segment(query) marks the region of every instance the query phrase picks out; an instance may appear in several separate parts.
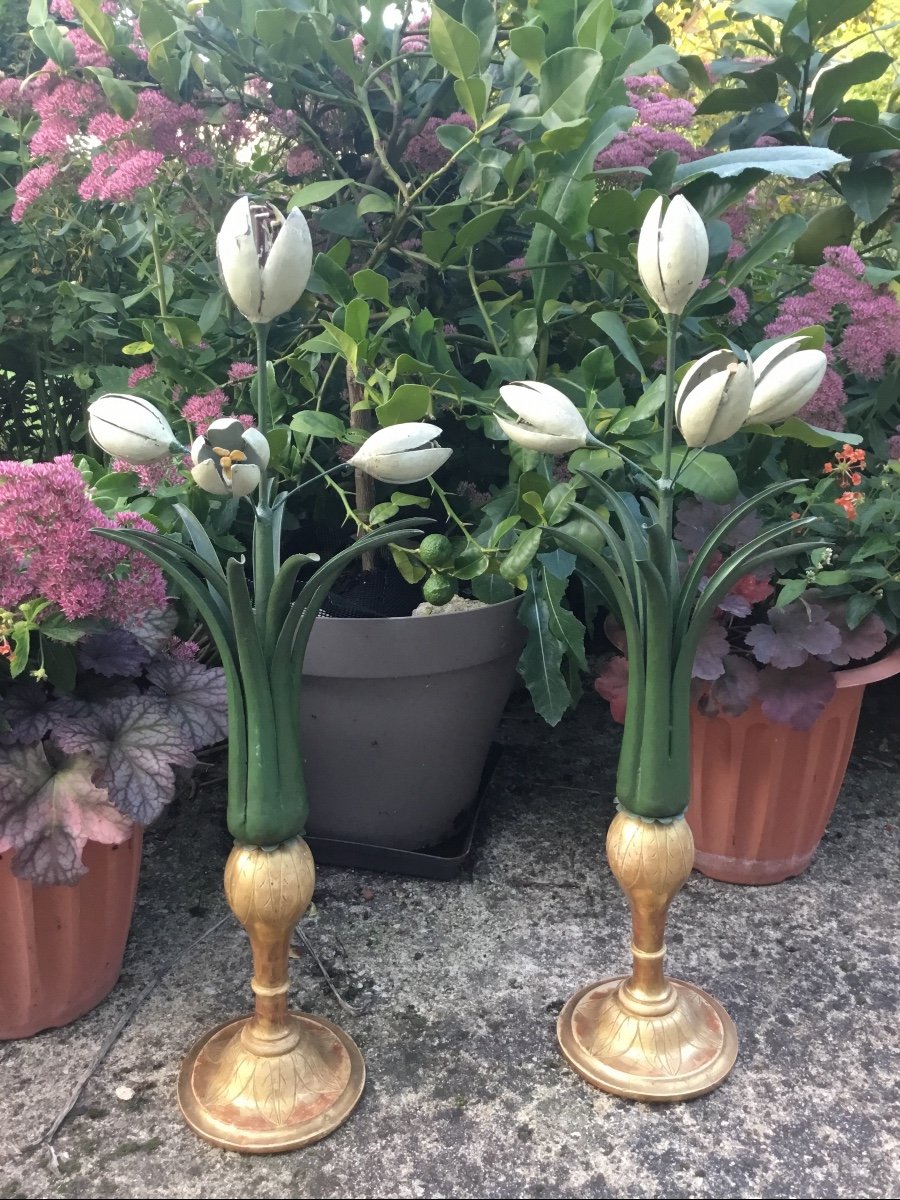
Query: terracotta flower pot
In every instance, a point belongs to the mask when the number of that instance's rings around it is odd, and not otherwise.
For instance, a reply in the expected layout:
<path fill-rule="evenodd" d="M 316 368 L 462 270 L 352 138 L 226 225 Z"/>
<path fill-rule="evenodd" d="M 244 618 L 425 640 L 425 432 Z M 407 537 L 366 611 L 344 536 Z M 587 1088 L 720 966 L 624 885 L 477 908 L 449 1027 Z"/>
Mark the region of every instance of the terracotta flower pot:
<path fill-rule="evenodd" d="M 740 717 L 692 715 L 692 800 L 686 816 L 695 838 L 695 867 L 703 873 L 721 881 L 746 884 L 773 884 L 799 874 L 809 865 L 833 811 L 851 753 L 865 686 L 900 672 L 900 650 L 896 650 L 878 662 L 836 673 L 837 691 L 810 731 L 798 731 L 768 720 L 756 703 Z"/>
<path fill-rule="evenodd" d="M 425 617 L 316 619 L 305 657 L 301 701 L 305 761 L 310 802 L 309 835 L 412 851 L 434 846 L 453 832 L 454 824 L 474 800 L 492 739 L 514 681 L 516 664 L 526 636 L 516 619 L 519 597 L 493 606 Z"/>
<path fill-rule="evenodd" d="M 10 868 L 12 852 L 0 855 L 0 1040 L 28 1037 L 44 1029 L 66 1025 L 91 1009 L 107 996 L 119 977 L 134 906 L 141 858 L 142 831 L 136 827 L 131 837 L 118 847 L 88 842 L 83 855 L 88 871 L 76 885 L 39 887 L 15 878 Z"/>

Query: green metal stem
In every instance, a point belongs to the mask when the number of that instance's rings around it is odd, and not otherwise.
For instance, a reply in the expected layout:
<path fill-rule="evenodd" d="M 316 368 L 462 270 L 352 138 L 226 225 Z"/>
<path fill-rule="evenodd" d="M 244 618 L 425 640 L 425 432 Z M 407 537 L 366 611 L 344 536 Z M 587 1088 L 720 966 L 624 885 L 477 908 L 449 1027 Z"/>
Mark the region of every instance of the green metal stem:
<path fill-rule="evenodd" d="M 658 482 L 660 511 L 660 523 L 667 542 L 671 542 L 673 527 L 673 509 L 674 487 L 672 476 L 672 446 L 675 421 L 675 355 L 679 326 L 679 317 L 674 314 L 666 314 L 666 352 L 665 399 L 663 433 L 663 457 L 662 476 Z"/>
<path fill-rule="evenodd" d="M 268 335 L 270 326 L 266 324 L 255 324 L 254 328 L 256 337 L 257 373 L 256 381 L 257 387 L 257 426 L 264 435 L 268 435 L 272 427 L 268 385 L 267 356 Z"/>

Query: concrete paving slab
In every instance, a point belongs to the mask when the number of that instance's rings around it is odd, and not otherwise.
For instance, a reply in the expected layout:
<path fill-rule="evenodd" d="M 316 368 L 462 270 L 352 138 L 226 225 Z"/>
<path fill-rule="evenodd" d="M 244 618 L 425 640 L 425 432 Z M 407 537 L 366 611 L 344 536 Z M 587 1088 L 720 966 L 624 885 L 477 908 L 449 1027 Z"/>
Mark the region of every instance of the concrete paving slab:
<path fill-rule="evenodd" d="M 245 936 L 231 918 L 163 975 L 93 1077 L 56 1139 L 57 1171 L 37 1143 L 117 1020 L 164 964 L 227 913 L 220 880 L 227 851 L 221 784 L 180 801 L 148 838 L 139 899 L 122 981 L 106 1003 L 70 1027 L 0 1046 L 0 1200 L 24 1197 L 349 1197 L 594 1197 L 888 1197 L 900 1195 L 900 916 L 900 790 L 897 686 L 870 688 L 857 750 L 833 820 L 810 871 L 787 884 L 755 889 L 717 883 L 695 873 L 672 909 L 669 942 L 670 972 L 704 986 L 723 1002 L 737 1023 L 742 1046 L 734 1075 L 718 1092 L 687 1104 L 654 1107 L 595 1093 L 566 1067 L 555 1045 L 555 1019 L 566 998 L 582 984 L 627 968 L 627 909 L 602 855 L 609 820 L 618 730 L 593 696 L 552 734 L 517 696 L 500 730 L 505 751 L 494 775 L 475 857 L 459 879 L 448 883 L 322 867 L 313 917 L 302 928 L 355 1015 L 342 1010 L 309 955 L 294 962 L 295 1005 L 340 1021 L 364 1050 L 370 1075 L 364 1098 L 351 1120 L 328 1140 L 299 1152 L 262 1158 L 219 1151 L 197 1140 L 181 1122 L 173 1097 L 180 1058 L 201 1032 L 249 1007 L 249 958 Z"/>

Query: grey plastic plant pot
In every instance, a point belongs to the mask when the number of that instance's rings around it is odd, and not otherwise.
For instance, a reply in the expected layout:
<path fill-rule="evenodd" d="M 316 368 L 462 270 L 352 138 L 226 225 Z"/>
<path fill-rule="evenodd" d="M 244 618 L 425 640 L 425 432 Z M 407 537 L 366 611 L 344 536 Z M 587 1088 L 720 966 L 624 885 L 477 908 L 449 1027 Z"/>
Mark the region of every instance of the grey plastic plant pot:
<path fill-rule="evenodd" d="M 301 716 L 310 811 L 307 832 L 311 835 L 413 851 L 437 845 L 451 834 L 458 819 L 475 800 L 492 738 L 515 679 L 515 668 L 526 634 L 515 618 L 520 597 L 502 603 L 466 611 L 421 617 L 379 618 L 317 618 L 304 661 Z"/>

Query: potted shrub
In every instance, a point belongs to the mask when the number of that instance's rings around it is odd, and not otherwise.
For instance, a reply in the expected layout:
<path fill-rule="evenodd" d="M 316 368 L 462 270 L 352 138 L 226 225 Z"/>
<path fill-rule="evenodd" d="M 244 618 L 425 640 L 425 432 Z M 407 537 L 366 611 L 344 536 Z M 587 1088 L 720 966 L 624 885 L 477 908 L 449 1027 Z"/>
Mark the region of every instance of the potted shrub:
<path fill-rule="evenodd" d="M 92 528 L 151 527 L 129 512 L 102 512 L 69 455 L 46 464 L 0 463 L 0 523 L 3 545 L 0 561 L 0 962 L 0 1038 L 23 1037 L 73 1020 L 103 999 L 118 979 L 137 889 L 143 827 L 156 817 L 175 792 L 174 768 L 190 768 L 196 751 L 224 736 L 222 672 L 196 661 L 197 645 L 174 636 L 176 614 L 167 601 L 161 573 L 145 558 L 99 539 Z"/>

